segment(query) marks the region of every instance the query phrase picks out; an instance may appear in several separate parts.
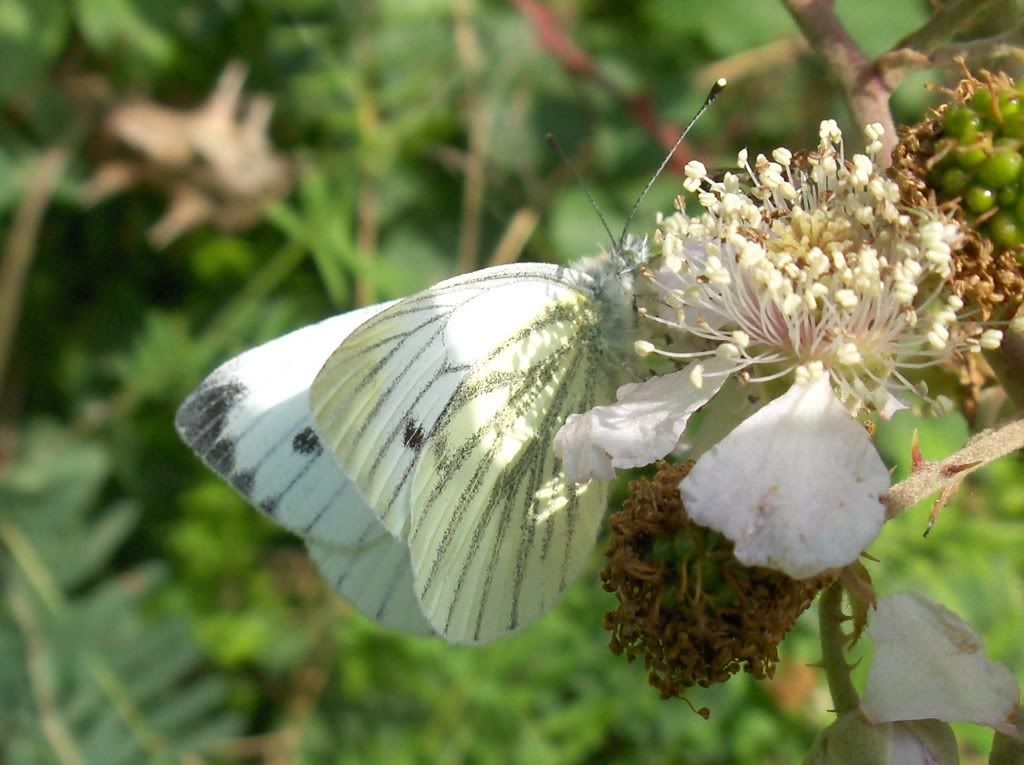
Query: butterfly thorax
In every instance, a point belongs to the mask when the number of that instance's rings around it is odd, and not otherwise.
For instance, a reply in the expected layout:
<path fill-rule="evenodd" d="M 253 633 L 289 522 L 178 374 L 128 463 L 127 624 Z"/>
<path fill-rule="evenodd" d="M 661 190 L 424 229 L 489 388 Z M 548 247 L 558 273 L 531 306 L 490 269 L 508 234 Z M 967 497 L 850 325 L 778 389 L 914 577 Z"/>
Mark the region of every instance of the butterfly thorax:
<path fill-rule="evenodd" d="M 573 264 L 573 268 L 589 276 L 598 312 L 599 330 L 603 353 L 613 366 L 623 371 L 628 378 L 635 354 L 631 351 L 636 338 L 637 314 L 635 303 L 636 276 L 640 268 L 651 259 L 647 239 L 629 236 L 612 251 L 605 251 L 598 255 L 583 258 Z"/>

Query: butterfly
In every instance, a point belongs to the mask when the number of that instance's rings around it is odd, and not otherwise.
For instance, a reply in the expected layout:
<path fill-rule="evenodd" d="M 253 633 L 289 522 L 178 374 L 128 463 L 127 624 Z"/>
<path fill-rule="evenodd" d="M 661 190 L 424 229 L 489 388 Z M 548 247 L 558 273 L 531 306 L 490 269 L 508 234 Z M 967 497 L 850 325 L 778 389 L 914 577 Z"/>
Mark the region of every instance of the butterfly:
<path fill-rule="evenodd" d="M 637 317 L 633 294 L 634 274 L 649 258 L 646 241 L 622 236 L 609 252 L 568 267 L 541 263 L 508 264 L 448 279 L 410 297 L 353 311 L 298 330 L 246 352 L 215 370 L 180 406 L 176 419 L 177 432 L 202 460 L 272 520 L 300 536 L 326 581 L 365 615 L 390 628 L 413 634 L 438 635 L 452 643 L 485 643 L 517 631 L 550 609 L 580 572 L 592 550 L 607 505 L 607 485 L 597 480 L 578 485 L 567 479 L 551 445 L 567 417 L 613 401 L 618 384 L 631 380 L 627 358 Z M 718 93 L 713 90 L 698 117 Z"/>
<path fill-rule="evenodd" d="M 593 546 L 606 507 L 606 485 L 596 481 L 577 486 L 566 479 L 550 445 L 567 416 L 613 400 L 617 385 L 625 380 L 623 348 L 634 322 L 629 265 L 646 261 L 646 243 L 629 239 L 621 250 L 571 267 L 535 263 L 500 266 L 447 280 L 408 298 L 347 313 L 296 331 L 239 355 L 213 372 L 182 404 L 175 420 L 179 434 L 209 466 L 272 520 L 301 537 L 325 579 L 360 611 L 388 627 L 416 634 L 438 634 L 453 643 L 488 642 L 523 627 L 548 610 L 580 571 Z"/>

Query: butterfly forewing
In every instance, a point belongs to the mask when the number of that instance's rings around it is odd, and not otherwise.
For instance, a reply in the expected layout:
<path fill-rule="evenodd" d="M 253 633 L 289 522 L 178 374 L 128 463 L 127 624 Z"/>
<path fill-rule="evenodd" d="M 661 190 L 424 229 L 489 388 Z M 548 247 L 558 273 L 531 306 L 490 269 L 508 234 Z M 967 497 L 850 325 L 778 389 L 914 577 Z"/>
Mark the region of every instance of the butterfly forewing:
<path fill-rule="evenodd" d="M 565 480 L 551 448 L 554 435 L 570 413 L 585 411 L 611 395 L 589 299 L 577 294 L 550 305 L 505 346 L 488 355 L 467 377 L 447 407 L 416 469 L 412 491 L 414 509 L 409 539 L 416 588 L 422 607 L 435 628 L 453 642 L 485 642 L 523 627 L 553 606 L 569 583 L 574 580 L 591 549 L 607 504 L 605 484 L 572 485 Z"/>
<path fill-rule="evenodd" d="M 487 641 L 523 626 L 551 606 L 578 570 L 593 541 L 604 510 L 604 488 L 567 486 L 550 447 L 554 434 L 570 413 L 584 411 L 612 394 L 598 335 L 598 310 L 587 275 L 542 263 L 495 268 L 445 282 L 393 306 L 359 327 L 332 356 L 313 384 L 311 398 L 318 431 L 388 529 L 410 545 L 417 595 L 428 621 L 451 642 Z"/>
<path fill-rule="evenodd" d="M 327 356 L 362 322 L 389 306 L 380 305 L 345 314 L 302 329 L 248 351 L 217 369 L 182 403 L 175 420 L 180 436 L 211 468 L 234 486 L 245 498 L 280 525 L 304 537 L 309 543 L 327 546 L 331 551 L 328 581 L 364 613 L 396 629 L 422 634 L 432 631 L 418 611 L 404 608 L 413 595 L 407 547 L 388 534 L 329 452 L 324 449 L 313 425 L 308 398 L 308 387 Z M 370 566 L 379 571 L 376 580 L 360 575 Z"/>

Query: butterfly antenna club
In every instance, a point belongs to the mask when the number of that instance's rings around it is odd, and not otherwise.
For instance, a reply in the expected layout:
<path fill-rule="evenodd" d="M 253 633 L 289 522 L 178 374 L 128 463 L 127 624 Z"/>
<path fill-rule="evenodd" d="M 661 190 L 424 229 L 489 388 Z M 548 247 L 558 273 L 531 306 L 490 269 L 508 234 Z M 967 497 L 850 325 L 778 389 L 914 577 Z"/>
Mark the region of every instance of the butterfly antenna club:
<path fill-rule="evenodd" d="M 643 190 L 638 197 L 630 212 L 618 241 L 620 250 L 624 242 L 631 222 L 641 202 L 659 177 L 691 130 L 696 123 L 717 99 L 726 87 L 727 82 L 725 78 L 719 78 L 714 84 L 700 107 L 691 119 Z"/>

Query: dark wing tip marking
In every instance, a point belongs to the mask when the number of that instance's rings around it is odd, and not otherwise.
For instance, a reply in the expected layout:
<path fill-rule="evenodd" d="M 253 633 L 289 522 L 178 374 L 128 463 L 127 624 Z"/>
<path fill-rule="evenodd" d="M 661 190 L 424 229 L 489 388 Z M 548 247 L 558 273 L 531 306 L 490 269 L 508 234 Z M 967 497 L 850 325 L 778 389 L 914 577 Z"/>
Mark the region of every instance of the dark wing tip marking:
<path fill-rule="evenodd" d="M 226 439 L 222 439 L 215 442 L 211 448 L 203 454 L 210 467 L 222 475 L 228 475 L 232 473 L 234 469 L 236 458 L 236 445 L 234 441 Z"/>
<path fill-rule="evenodd" d="M 238 402 L 248 394 L 248 390 L 241 382 L 232 381 L 225 383 L 204 385 L 187 398 L 177 412 L 175 422 L 176 428 L 189 443 L 196 444 L 201 441 L 215 442 L 226 425 L 229 412 Z"/>
<path fill-rule="evenodd" d="M 310 456 L 319 456 L 323 451 L 323 446 L 318 436 L 312 427 L 307 427 L 294 436 L 291 446 L 293 451 L 299 454 Z"/>
<path fill-rule="evenodd" d="M 236 441 L 223 437 L 232 408 L 248 394 L 248 389 L 240 382 L 234 380 L 226 383 L 203 385 L 183 403 L 176 415 L 175 425 L 182 437 L 207 463 L 210 467 L 222 475 L 229 476 L 234 470 L 236 458 Z"/>
<path fill-rule="evenodd" d="M 421 450 L 425 441 L 425 433 L 421 425 L 410 418 L 405 421 L 403 437 L 403 444 L 417 452 Z"/>

